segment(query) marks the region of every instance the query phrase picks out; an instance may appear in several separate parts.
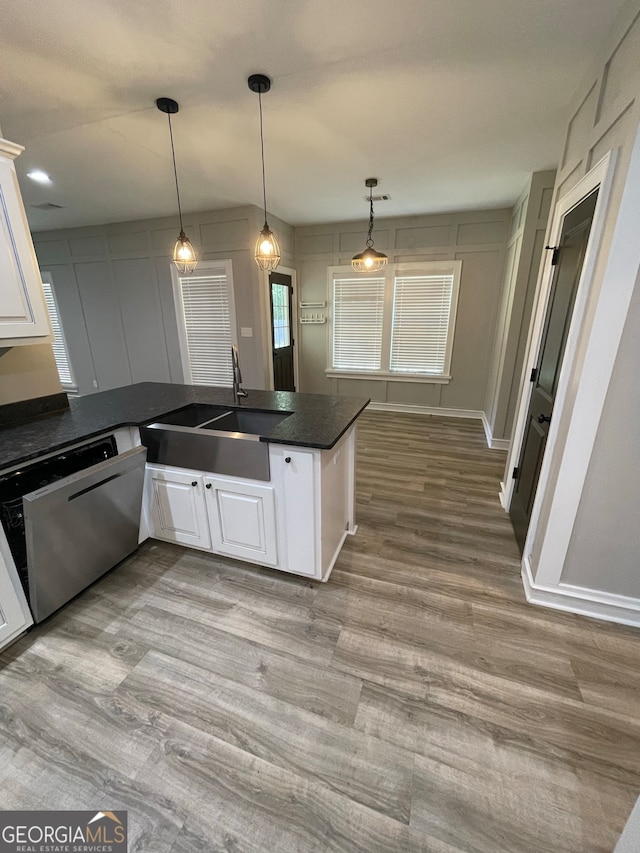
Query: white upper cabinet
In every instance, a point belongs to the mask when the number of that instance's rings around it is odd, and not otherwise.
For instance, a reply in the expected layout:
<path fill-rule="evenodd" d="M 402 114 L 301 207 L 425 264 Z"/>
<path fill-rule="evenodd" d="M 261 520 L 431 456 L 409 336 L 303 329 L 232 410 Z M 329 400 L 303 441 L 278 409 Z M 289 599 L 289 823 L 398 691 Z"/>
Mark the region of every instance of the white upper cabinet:
<path fill-rule="evenodd" d="M 0 138 L 0 346 L 5 347 L 24 344 L 49 342 L 53 340 L 42 287 L 41 279 L 13 162 L 23 148 Z"/>

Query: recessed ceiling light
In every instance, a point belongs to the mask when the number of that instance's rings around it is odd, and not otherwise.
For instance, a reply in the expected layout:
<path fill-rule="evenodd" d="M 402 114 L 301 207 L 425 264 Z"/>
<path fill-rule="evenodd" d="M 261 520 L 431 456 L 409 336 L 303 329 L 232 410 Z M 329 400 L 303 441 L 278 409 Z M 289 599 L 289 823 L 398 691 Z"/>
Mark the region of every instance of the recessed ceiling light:
<path fill-rule="evenodd" d="M 31 179 L 39 183 L 46 184 L 51 183 L 51 179 L 48 174 L 41 170 L 34 170 L 27 173 L 27 176 Z"/>

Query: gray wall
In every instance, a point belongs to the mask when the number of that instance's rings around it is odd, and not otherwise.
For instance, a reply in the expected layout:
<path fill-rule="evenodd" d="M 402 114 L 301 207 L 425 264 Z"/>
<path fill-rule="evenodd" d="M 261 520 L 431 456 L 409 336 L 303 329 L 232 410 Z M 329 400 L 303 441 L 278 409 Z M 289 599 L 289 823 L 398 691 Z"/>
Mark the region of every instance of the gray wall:
<path fill-rule="evenodd" d="M 614 368 L 605 408 L 602 415 L 562 576 L 562 582 L 640 598 L 640 527 L 637 520 L 640 503 L 640 479 L 638 467 L 640 396 L 638 341 L 640 337 L 640 299 L 636 282 L 635 293 Z M 617 149 L 617 161 L 601 246 L 596 263 L 585 319 L 578 341 L 576 372 L 580 369 L 591 333 L 597 302 L 616 299 L 616 283 L 607 279 L 606 267 L 640 118 L 640 2 L 634 0 L 626 5 L 574 99 L 570 112 L 565 144 L 556 186 L 554 201 L 565 193 L 610 149 Z M 532 568 L 535 573 L 555 486 L 562 467 L 573 405 L 579 384 L 570 382 L 568 400 L 558 420 L 559 438 L 550 473 L 549 485 L 543 500 L 537 535 L 532 550 Z M 580 377 L 580 386 L 591 381 L 591 376 Z M 600 418 L 600 411 L 592 413 L 594 418 Z"/>
<path fill-rule="evenodd" d="M 510 439 L 519 395 L 522 370 L 540 262 L 544 248 L 544 238 L 549 216 L 556 171 L 545 171 L 534 173 L 513 209 L 507 251 L 498 324 L 485 409 L 493 439 Z"/>
<path fill-rule="evenodd" d="M 182 382 L 182 372 L 171 278 L 170 256 L 178 231 L 176 218 L 162 218 L 89 227 L 34 233 L 33 238 L 41 269 L 51 273 L 73 369 L 80 393 L 85 394 L 142 381 Z M 231 258 L 233 266 L 237 326 L 253 328 L 253 338 L 237 337 L 246 387 L 265 388 L 266 373 L 260 291 L 266 284 L 252 257 L 255 240 L 262 225 L 262 214 L 255 206 L 185 215 L 185 229 L 202 260 Z M 292 263 L 293 228 L 270 216 L 272 227 L 278 234 L 285 263 Z"/>
<path fill-rule="evenodd" d="M 449 384 L 435 384 L 371 380 L 329 379 L 324 375 L 327 364 L 327 325 L 304 325 L 298 330 L 301 385 L 303 391 L 371 396 L 374 401 L 393 404 L 477 410 L 483 410 L 495 333 L 506 245 L 511 217 L 509 208 L 401 218 L 376 218 L 374 233 L 375 247 L 387 253 L 391 262 L 442 260 L 462 260 L 462 272 L 451 369 L 452 379 Z M 295 229 L 295 250 L 300 302 L 327 301 L 327 267 L 335 265 L 349 264 L 352 256 L 363 248 L 366 237 L 367 221 L 308 226 Z"/>

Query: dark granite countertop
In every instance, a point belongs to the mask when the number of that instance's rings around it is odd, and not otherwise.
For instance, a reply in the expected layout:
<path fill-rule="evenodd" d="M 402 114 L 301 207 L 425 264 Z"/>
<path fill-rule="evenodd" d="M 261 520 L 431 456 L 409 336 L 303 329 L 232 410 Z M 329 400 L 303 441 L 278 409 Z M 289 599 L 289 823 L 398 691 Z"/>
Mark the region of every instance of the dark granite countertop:
<path fill-rule="evenodd" d="M 69 398 L 69 410 L 41 416 L 25 423 L 0 429 L 0 469 L 8 468 L 60 448 L 123 426 L 135 426 L 159 420 L 161 416 L 191 403 L 208 403 L 235 407 L 232 389 L 146 382 L 78 398 Z M 241 408 L 294 412 L 262 437 L 262 441 L 324 449 L 332 448 L 369 403 L 367 398 L 330 396 L 314 394 L 249 390 L 248 397 L 241 400 Z"/>

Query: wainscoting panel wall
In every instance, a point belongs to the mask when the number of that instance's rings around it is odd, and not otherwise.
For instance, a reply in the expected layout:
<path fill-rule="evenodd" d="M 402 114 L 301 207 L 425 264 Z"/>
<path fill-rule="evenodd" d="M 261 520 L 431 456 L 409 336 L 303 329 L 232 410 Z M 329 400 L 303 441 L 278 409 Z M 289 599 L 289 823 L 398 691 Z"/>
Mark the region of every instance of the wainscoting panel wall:
<path fill-rule="evenodd" d="M 633 0 L 626 3 L 570 106 L 566 136 L 552 207 L 611 149 L 615 150 L 616 162 L 600 245 L 592 276 L 584 318 L 576 338 L 576 353 L 568 380 L 568 391 L 562 411 L 554 412 L 557 437 L 530 557 L 530 575 L 534 584 L 541 583 L 539 573 L 543 552 L 552 542 L 557 549 L 559 525 L 570 538 L 564 559 L 555 558 L 554 565 L 567 609 L 580 606 L 580 600 L 606 603 L 617 595 L 640 602 L 638 507 L 640 503 L 640 479 L 637 475 L 640 407 L 640 384 L 638 380 L 638 341 L 640 337 L 640 283 L 637 233 L 640 184 L 640 65 L 637 60 L 640 41 L 640 2 Z M 567 531 L 566 518 L 575 520 Z"/>
<path fill-rule="evenodd" d="M 37 233 L 33 237 L 41 269 L 51 273 L 76 382 L 81 395 L 141 381 L 183 381 L 170 269 L 170 257 L 179 227 L 173 217 Z M 259 208 L 247 207 L 185 215 L 185 229 L 202 260 L 231 258 L 233 266 L 237 325 L 252 328 L 252 337 L 238 337 L 245 386 L 261 389 L 265 387 L 266 367 L 264 363 L 263 332 L 259 290 L 263 283 L 252 257 L 255 238 L 262 224 Z M 293 263 L 293 228 L 274 217 L 270 218 L 279 238 L 285 265 Z"/>
<path fill-rule="evenodd" d="M 323 393 L 369 395 L 375 402 L 474 410 L 483 409 L 495 334 L 505 255 L 512 210 L 499 209 L 396 218 L 377 218 L 374 234 L 376 248 L 386 252 L 393 262 L 423 261 L 456 259 L 462 261 L 462 274 L 452 361 L 452 381 L 448 384 L 411 383 L 362 379 L 329 379 L 324 375 L 327 364 L 327 325 L 307 325 L 300 329 L 300 367 L 302 390 Z M 303 302 L 322 302 L 327 300 L 327 267 L 335 265 L 349 264 L 354 253 L 362 249 L 366 238 L 367 221 L 308 226 L 295 229 L 295 249 L 300 298 Z"/>

